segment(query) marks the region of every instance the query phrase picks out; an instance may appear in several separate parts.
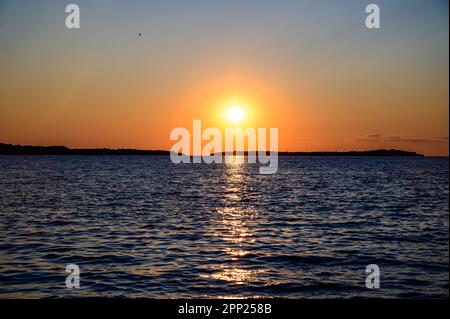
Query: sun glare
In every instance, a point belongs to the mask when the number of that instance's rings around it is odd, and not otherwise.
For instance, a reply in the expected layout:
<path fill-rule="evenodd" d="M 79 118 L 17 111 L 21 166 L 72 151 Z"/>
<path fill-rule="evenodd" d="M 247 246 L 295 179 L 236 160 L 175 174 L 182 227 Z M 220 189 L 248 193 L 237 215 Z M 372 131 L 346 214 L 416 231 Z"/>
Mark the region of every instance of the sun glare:
<path fill-rule="evenodd" d="M 244 116 L 244 112 L 242 107 L 238 105 L 233 105 L 228 109 L 227 116 L 229 120 L 230 121 L 235 124 L 237 124 L 241 122 L 243 120 Z"/>

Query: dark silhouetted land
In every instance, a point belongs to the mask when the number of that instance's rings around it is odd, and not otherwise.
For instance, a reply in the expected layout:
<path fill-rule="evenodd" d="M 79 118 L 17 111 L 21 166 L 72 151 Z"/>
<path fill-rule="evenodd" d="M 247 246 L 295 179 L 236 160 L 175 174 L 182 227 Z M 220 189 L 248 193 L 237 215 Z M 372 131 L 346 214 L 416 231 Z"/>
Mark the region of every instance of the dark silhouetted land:
<path fill-rule="evenodd" d="M 332 151 L 308 152 L 278 152 L 278 156 L 407 156 L 422 157 L 425 155 L 414 152 L 399 150 L 392 149 L 388 150 L 384 149 L 378 149 L 380 150 L 358 151 L 346 151 L 342 152 Z M 232 153 L 222 152 L 223 157 L 224 156 Z M 244 156 L 248 156 L 248 152 L 244 152 Z M 236 152 L 233 152 L 233 155 L 236 155 Z"/>
<path fill-rule="evenodd" d="M 160 150 L 149 150 L 127 149 L 110 149 L 104 148 L 82 149 L 73 149 L 63 146 L 27 146 L 7 144 L 0 143 L 0 155 L 148 155 L 152 156 L 159 155 L 170 155 L 170 151 Z M 278 156 L 397 156 L 422 156 L 424 155 L 413 152 L 392 149 L 388 150 L 382 150 L 359 151 L 337 152 L 279 152 Z M 223 152 L 222 155 L 226 155 L 228 153 Z M 243 155 L 248 156 L 247 151 Z"/>
<path fill-rule="evenodd" d="M 63 146 L 24 146 L 18 145 L 4 144 L 0 143 L 0 155 L 168 155 L 171 153 L 169 151 L 159 150 L 148 150 L 126 149 L 110 149 L 104 148 L 82 149 L 71 149 L 67 147 Z"/>

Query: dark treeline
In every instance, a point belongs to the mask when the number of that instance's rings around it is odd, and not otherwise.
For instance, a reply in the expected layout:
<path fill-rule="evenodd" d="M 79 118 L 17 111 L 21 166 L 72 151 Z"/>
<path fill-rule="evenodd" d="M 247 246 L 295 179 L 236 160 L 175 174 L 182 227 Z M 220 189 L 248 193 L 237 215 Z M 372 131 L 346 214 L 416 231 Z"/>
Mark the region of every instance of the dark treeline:
<path fill-rule="evenodd" d="M 109 149 L 105 148 L 85 149 L 71 149 L 64 146 L 24 146 L 18 145 L 4 144 L 0 143 L 0 155 L 168 155 L 171 153 L 169 151 L 159 150 L 147 150 L 125 149 Z"/>
<path fill-rule="evenodd" d="M 346 151 L 342 152 L 334 151 L 307 152 L 278 152 L 278 156 L 409 156 L 422 157 L 425 155 L 414 152 L 399 150 L 392 149 L 388 150 L 384 149 L 379 150 L 359 151 Z M 232 153 L 222 152 L 223 157 L 224 156 Z M 244 156 L 248 156 L 248 152 L 244 152 Z M 236 155 L 236 152 L 233 152 L 233 155 Z M 242 155 L 242 153 L 239 154 Z"/>
<path fill-rule="evenodd" d="M 85 149 L 73 149 L 63 146 L 25 146 L 0 143 L 0 155 L 169 155 L 170 151 L 160 150 L 148 150 L 126 149 L 109 149 L 105 148 Z M 331 152 L 327 151 L 321 152 L 279 152 L 278 156 L 422 156 L 424 155 L 413 152 L 391 149 L 389 150 L 352 151 L 344 152 Z M 248 152 L 244 152 L 244 156 L 248 156 Z M 226 155 L 228 153 L 223 152 L 222 155 Z"/>

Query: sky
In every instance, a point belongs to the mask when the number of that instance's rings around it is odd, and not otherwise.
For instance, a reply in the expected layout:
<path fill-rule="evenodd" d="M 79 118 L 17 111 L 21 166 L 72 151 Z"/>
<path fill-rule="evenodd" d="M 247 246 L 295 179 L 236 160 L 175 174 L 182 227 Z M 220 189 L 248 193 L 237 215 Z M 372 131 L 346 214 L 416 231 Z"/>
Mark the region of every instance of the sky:
<path fill-rule="evenodd" d="M 229 127 L 225 115 L 228 105 L 239 103 L 246 113 L 242 126 L 260 128 L 276 127 L 279 131 L 279 149 L 283 151 L 336 151 L 393 148 L 414 151 L 428 155 L 449 155 L 449 94 L 448 0 L 412 0 L 376 1 L 381 10 L 381 29 L 366 29 L 365 24 L 367 0 L 270 1 L 266 0 L 112 1 L 70 1 L 80 6 L 81 29 L 66 29 L 65 1 L 48 1 L 0 0 L 0 143 L 31 145 L 60 145 L 89 148 L 98 147 L 154 149 L 170 149 L 174 142 L 169 139 L 171 130 L 177 127 L 192 129 L 193 119 L 202 119 L 202 127 Z"/>

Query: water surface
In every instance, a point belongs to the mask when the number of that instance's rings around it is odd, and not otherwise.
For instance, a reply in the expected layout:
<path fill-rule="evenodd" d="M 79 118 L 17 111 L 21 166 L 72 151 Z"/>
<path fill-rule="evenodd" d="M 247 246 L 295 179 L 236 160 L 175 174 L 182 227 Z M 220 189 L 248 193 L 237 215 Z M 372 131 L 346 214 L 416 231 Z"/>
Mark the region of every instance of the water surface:
<path fill-rule="evenodd" d="M 417 298 L 448 297 L 448 158 L 386 158 L 280 157 L 278 174 L 258 175 L 258 165 L 242 163 L 238 158 L 233 164 L 172 164 L 166 156 L 0 156 L 0 298 L 86 297 L 91 296 L 172 298 L 187 297 L 221 297 L 353 298 L 358 297 Z M 376 263 L 381 269 L 381 289 L 371 291 L 365 287 L 365 266 Z M 81 272 L 81 288 L 76 290 L 65 289 L 65 266 L 71 263 L 79 265 Z"/>

